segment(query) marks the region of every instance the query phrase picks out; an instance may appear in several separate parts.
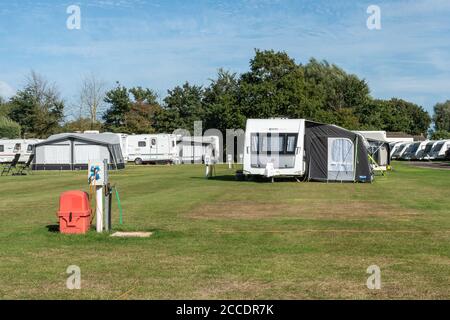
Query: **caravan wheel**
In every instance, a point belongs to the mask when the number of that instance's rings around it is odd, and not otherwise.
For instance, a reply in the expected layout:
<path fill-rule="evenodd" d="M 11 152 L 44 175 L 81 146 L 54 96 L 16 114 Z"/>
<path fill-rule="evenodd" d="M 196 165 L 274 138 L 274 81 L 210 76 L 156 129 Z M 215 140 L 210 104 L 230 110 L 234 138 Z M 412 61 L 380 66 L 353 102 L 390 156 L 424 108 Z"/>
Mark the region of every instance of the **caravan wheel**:
<path fill-rule="evenodd" d="M 142 165 L 143 162 L 141 158 L 136 158 L 134 162 L 135 162 L 136 165 Z"/>

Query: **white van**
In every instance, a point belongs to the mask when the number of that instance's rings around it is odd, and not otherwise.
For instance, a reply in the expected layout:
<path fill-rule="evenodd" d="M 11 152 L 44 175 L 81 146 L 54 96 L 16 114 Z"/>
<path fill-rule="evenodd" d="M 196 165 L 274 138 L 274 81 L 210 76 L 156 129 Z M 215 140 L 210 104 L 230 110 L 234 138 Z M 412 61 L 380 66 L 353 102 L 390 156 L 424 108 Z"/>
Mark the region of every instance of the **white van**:
<path fill-rule="evenodd" d="M 127 135 L 127 155 L 128 161 L 133 162 L 138 165 L 145 163 L 172 163 L 177 155 L 176 135 L 168 134 L 143 134 L 139 135 Z"/>
<path fill-rule="evenodd" d="M 36 139 L 0 139 L 0 163 L 4 163 L 11 162 L 18 153 L 21 154 L 19 161 L 22 162 L 26 162 L 31 154 L 34 152 L 34 145 L 44 140 Z"/>

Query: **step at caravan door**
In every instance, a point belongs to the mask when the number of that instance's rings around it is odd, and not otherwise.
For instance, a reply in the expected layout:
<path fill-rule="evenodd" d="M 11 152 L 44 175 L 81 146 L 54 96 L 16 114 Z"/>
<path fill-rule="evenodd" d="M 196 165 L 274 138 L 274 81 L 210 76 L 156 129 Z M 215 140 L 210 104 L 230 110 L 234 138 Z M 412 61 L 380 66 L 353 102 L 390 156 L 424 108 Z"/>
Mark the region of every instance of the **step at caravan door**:
<path fill-rule="evenodd" d="M 328 165 L 328 169 L 327 180 L 336 181 L 353 181 L 355 178 L 355 145 L 353 141 L 349 138 L 337 137 L 328 137 L 327 142 L 328 148 L 328 155 L 327 159 Z"/>

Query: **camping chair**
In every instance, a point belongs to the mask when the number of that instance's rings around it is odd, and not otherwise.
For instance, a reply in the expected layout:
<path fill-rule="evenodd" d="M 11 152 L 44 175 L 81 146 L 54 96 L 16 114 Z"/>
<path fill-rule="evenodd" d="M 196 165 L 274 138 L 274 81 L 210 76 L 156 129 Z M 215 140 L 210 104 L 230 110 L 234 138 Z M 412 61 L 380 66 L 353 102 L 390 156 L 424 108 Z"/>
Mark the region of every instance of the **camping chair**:
<path fill-rule="evenodd" d="M 31 154 L 29 157 L 29 158 L 26 163 L 19 168 L 16 173 L 13 173 L 13 175 L 25 175 L 28 173 L 24 173 L 24 169 L 25 170 L 28 172 L 30 171 L 32 160 L 33 162 L 35 154 Z"/>
<path fill-rule="evenodd" d="M 11 163 L 6 165 L 3 169 L 1 175 L 2 177 L 4 174 L 8 175 L 11 171 L 11 170 L 16 168 L 20 158 L 20 154 L 18 153 L 17 153 L 14 158 L 12 162 Z"/>

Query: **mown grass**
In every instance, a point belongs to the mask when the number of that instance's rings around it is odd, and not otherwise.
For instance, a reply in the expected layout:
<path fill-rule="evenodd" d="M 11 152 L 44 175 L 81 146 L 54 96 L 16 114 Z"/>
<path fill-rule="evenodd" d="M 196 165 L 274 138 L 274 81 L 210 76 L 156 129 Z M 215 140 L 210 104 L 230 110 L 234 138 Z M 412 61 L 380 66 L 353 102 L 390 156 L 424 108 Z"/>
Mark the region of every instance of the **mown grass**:
<path fill-rule="evenodd" d="M 88 190 L 85 172 L 38 172 L 26 177 L 0 177 L 0 297 L 4 299 L 75 299 L 180 299 L 220 298 L 229 299 L 331 299 L 378 299 L 383 298 L 450 299 L 450 171 L 416 168 L 397 162 L 387 177 L 377 177 L 373 184 L 352 184 L 296 182 L 263 183 L 234 181 L 233 172 L 224 167 L 218 167 L 216 180 L 203 179 L 204 168 L 200 166 L 129 166 L 125 171 L 111 172 L 111 180 L 119 188 L 124 214 L 124 225 L 118 225 L 118 211 L 115 203 L 113 226 L 115 230 L 140 231 L 153 231 L 153 237 L 146 239 L 120 239 L 92 232 L 85 236 L 69 236 L 50 231 L 57 222 L 56 215 L 59 194 L 65 190 L 80 189 Z M 66 285 L 68 265 L 79 265 L 82 273 L 82 290 L 67 290 Z M 382 290 L 368 290 L 366 268 L 374 263 L 381 268 Z"/>

